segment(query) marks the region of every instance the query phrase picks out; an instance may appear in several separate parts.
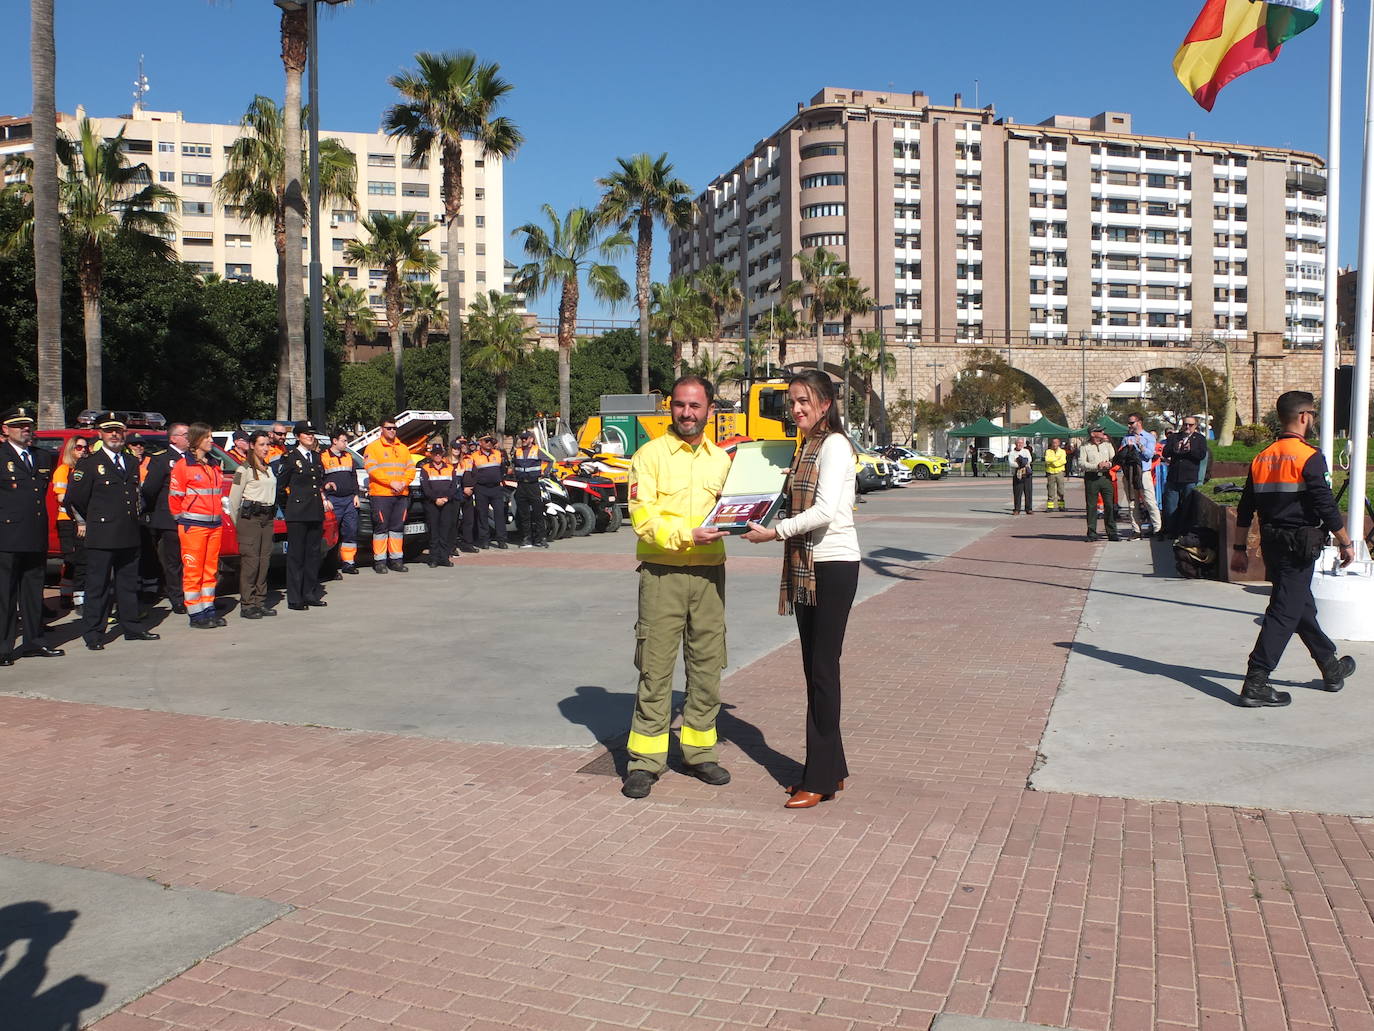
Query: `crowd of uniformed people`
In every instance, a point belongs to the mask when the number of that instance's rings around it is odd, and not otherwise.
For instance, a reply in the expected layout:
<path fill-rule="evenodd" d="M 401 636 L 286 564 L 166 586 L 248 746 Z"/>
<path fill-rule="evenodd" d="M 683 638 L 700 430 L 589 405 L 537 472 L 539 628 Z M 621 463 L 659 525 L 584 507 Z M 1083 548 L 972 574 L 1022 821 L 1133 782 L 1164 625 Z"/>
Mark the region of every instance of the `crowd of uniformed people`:
<path fill-rule="evenodd" d="M 294 443 L 289 443 L 286 423 L 250 433 L 235 432 L 229 452 L 238 467 L 231 473 L 215 458 L 211 426 L 173 421 L 167 428 L 165 447 L 148 443 L 112 412 L 99 413 L 92 422 L 97 440 L 69 436 L 57 456 L 35 443 L 33 410 L 15 406 L 0 416 L 0 667 L 22 656 L 60 657 L 63 651 L 46 643 L 42 593 L 49 545 L 49 491 L 55 498 L 57 535 L 62 552 L 61 599 L 75 608 L 86 648 L 103 650 L 115 620 L 126 640 L 157 641 L 149 620 L 149 603 L 160 596 L 196 630 L 228 625 L 215 599 L 226 515 L 233 520 L 239 548 L 239 615 L 248 620 L 277 615 L 268 603 L 267 582 L 278 511 L 286 524 L 286 607 L 297 612 L 324 606 L 321 571 L 326 513 L 332 511 L 338 528 L 338 575 L 356 575 L 362 489 L 371 511 L 373 572 L 407 573 L 403 539 L 416 476 L 428 530 L 427 565 L 450 568 L 458 553 L 508 548 L 505 481 L 514 480 L 523 547 L 547 547 L 539 482 L 552 466 L 527 429 L 507 455 L 493 433 L 430 442 L 419 464 L 409 446 L 398 440 L 396 419 L 383 420 L 379 436 L 356 456 L 342 427 L 326 437 L 307 421 L 294 424 Z"/>

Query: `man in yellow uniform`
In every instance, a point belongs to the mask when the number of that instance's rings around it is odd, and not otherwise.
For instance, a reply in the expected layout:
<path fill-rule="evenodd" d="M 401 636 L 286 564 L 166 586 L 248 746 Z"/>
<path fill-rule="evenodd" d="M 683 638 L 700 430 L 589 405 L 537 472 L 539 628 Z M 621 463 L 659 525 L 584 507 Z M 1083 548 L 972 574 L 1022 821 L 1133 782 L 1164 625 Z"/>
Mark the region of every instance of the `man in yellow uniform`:
<path fill-rule="evenodd" d="M 1050 441 L 1050 445 L 1044 453 L 1044 461 L 1046 476 L 1046 511 L 1066 510 L 1064 491 L 1065 473 L 1068 457 L 1067 453 L 1061 446 L 1060 440 L 1056 438 Z"/>
<path fill-rule="evenodd" d="M 629 475 L 629 508 L 640 560 L 636 652 L 639 681 L 628 744 L 629 770 L 621 791 L 628 798 L 646 798 L 667 763 L 673 672 L 679 647 L 683 652 L 686 675 L 686 695 L 680 739 L 686 767 L 698 778 L 715 787 L 729 783 L 730 774 L 718 764 L 716 750 L 720 673 L 726 662 L 723 531 L 700 527 L 721 494 L 730 466 L 729 456 L 704 435 L 713 410 L 714 389 L 707 380 L 690 374 L 679 379 L 671 389 L 671 430 L 635 452 Z"/>

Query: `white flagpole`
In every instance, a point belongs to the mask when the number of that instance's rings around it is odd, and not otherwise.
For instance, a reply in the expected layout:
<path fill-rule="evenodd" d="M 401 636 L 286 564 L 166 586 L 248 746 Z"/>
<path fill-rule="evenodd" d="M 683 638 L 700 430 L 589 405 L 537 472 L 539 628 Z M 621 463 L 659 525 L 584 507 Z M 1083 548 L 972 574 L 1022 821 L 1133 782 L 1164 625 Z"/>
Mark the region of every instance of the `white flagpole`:
<path fill-rule="evenodd" d="M 1330 50 L 1328 128 L 1326 231 L 1322 380 L 1320 407 L 1320 447 L 1330 468 L 1334 468 L 1335 388 L 1338 338 L 1337 310 L 1340 202 L 1343 25 L 1343 0 L 1329 0 L 1330 16 Z"/>
<path fill-rule="evenodd" d="M 1351 464 L 1348 487 L 1348 529 L 1356 544 L 1357 558 L 1369 558 L 1364 545 L 1364 503 L 1369 422 L 1370 360 L 1371 333 L 1374 329 L 1374 18 L 1370 18 L 1364 121 L 1364 134 L 1359 241 L 1359 275 L 1351 413 Z"/>

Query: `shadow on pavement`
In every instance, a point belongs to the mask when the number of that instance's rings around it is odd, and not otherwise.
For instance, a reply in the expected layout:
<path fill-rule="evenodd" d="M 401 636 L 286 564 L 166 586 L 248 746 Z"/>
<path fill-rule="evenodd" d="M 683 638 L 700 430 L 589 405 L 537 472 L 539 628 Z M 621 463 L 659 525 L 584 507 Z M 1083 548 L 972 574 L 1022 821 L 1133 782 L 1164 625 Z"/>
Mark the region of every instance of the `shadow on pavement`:
<path fill-rule="evenodd" d="M 606 753 L 584 766 L 579 772 L 624 777 L 627 771 L 628 755 L 626 746 L 635 697 L 631 692 L 611 692 L 600 686 L 583 685 L 575 688 L 575 693 L 558 701 L 559 711 L 569 722 L 585 726 L 598 743 L 606 748 Z M 802 764 L 772 748 L 759 727 L 735 715 L 733 704 L 722 703 L 717 722 L 718 737 L 733 744 L 750 759 L 771 774 L 780 786 L 794 784 L 801 773 Z M 670 735 L 668 763 L 670 769 L 682 772 L 684 765 L 676 735 Z M 683 699 L 682 692 L 674 692 L 673 709 L 675 716 L 680 712 Z"/>
<path fill-rule="evenodd" d="M 1105 590 L 1099 587 L 1074 585 L 1031 579 L 1026 577 L 1004 576 L 933 567 L 924 571 L 930 575 L 947 575 L 1016 583 L 1032 583 L 1072 591 L 1146 600 L 1185 607 L 1251 615 L 1250 611 L 1203 603 L 1184 601 L 1147 594 Z M 987 563 L 1000 566 L 1031 565 L 1011 559 L 1003 560 L 977 559 L 954 556 L 954 560 L 961 563 Z M 1041 566 L 1041 568 L 1064 568 L 1060 566 Z"/>
<path fill-rule="evenodd" d="M 1058 646 L 1119 667 L 1123 669 L 1163 678 L 1184 684 L 1208 696 L 1233 706 L 1239 706 L 1239 692 L 1231 690 L 1209 678 L 1213 677 L 1240 682 L 1244 675 L 1167 663 L 1119 652 L 1080 642 L 1055 642 Z"/>
<path fill-rule="evenodd" d="M 99 1003 L 106 993 L 106 986 L 81 975 L 75 975 L 40 992 L 48 971 L 48 957 L 54 947 L 68 935 L 78 915 L 75 910 L 55 911 L 45 902 L 27 901 L 0 907 L 0 967 L 6 967 L 11 949 L 19 949 L 23 941 L 29 942 L 23 952 L 0 978 L 0 1013 L 5 1027 L 30 1031 L 73 1031 L 81 1025 L 81 1013 Z"/>
<path fill-rule="evenodd" d="M 906 563 L 921 563 L 948 557 L 930 553 L 892 548 L 879 548 L 868 554 L 863 560 L 863 564 L 869 569 L 881 576 L 907 581 L 913 581 L 921 578 L 912 575 L 916 570 Z"/>

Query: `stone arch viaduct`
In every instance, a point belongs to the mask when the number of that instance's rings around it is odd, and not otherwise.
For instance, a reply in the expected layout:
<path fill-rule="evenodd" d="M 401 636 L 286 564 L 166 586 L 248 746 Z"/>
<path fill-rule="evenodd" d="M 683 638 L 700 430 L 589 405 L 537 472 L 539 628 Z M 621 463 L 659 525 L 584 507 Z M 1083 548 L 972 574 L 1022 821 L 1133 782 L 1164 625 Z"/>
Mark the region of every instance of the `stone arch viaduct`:
<path fill-rule="evenodd" d="M 1120 384 L 1143 373 L 1162 368 L 1176 369 L 1203 365 L 1222 375 L 1226 361 L 1220 345 L 1204 338 L 1168 342 L 1085 338 L 1040 339 L 1026 337 L 995 339 L 989 334 L 984 340 L 890 341 L 887 346 L 897 366 L 885 385 L 889 403 L 904 393 L 918 399 L 935 400 L 951 387 L 957 372 L 964 368 L 977 350 L 991 350 L 1047 391 L 1060 404 L 1069 423 L 1076 426 L 1084 409 L 1092 411 Z M 1321 348 L 1285 342 L 1281 333 L 1257 332 L 1231 342 L 1231 363 L 1239 423 L 1258 421 L 1284 390 L 1302 389 L 1321 394 Z M 788 368 L 813 367 L 815 354 L 813 340 L 803 337 L 788 342 Z M 844 354 L 840 343 L 827 341 L 825 358 L 828 371 L 840 375 Z M 738 340 L 702 341 L 701 350 L 723 355 L 738 350 Z M 553 333 L 541 332 L 542 346 L 557 347 Z M 880 393 L 879 384 L 874 382 L 874 394 Z"/>

